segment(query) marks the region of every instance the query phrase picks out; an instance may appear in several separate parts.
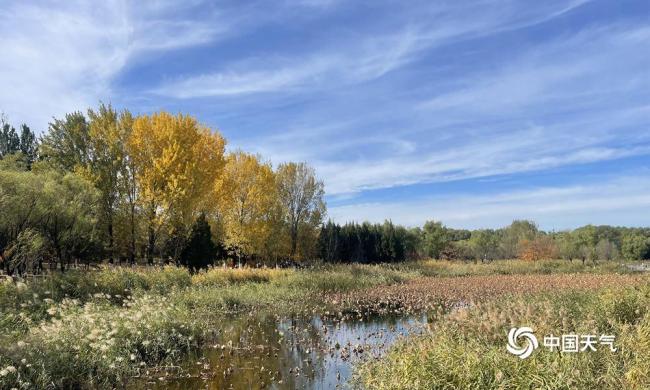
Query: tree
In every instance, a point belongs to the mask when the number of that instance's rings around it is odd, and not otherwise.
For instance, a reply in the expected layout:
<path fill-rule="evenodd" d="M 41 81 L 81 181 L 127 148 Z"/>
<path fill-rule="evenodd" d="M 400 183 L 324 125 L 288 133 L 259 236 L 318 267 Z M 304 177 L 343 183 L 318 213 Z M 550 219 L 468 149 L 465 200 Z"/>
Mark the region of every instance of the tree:
<path fill-rule="evenodd" d="M 595 226 L 591 225 L 587 225 L 576 229 L 572 232 L 572 236 L 575 242 L 574 246 L 578 249 L 579 256 L 584 264 L 586 260 L 594 261 L 596 258 L 596 246 L 598 242 L 597 232 Z"/>
<path fill-rule="evenodd" d="M 633 233 L 631 234 L 627 234 L 623 237 L 622 241 L 622 245 L 621 249 L 622 255 L 626 260 L 640 260 L 645 259 L 650 257 L 650 239 L 639 233 Z"/>
<path fill-rule="evenodd" d="M 64 119 L 55 119 L 49 126 L 47 134 L 44 136 L 40 146 L 40 152 L 42 157 L 56 167 L 66 171 L 72 172 L 77 167 L 82 167 L 87 166 L 90 159 L 90 130 L 85 116 L 80 112 L 74 112 L 65 115 Z"/>
<path fill-rule="evenodd" d="M 36 166 L 30 171 L 5 169 L 0 171 L 0 257 L 8 274 L 14 271 L 11 267 L 23 270 L 33 265 L 34 261 L 40 265 L 40 260 L 36 258 L 30 260 L 24 257 L 31 253 L 35 256 L 46 246 L 53 250 L 62 270 L 71 260 L 90 259 L 97 250 L 96 219 L 97 194 L 91 183 L 74 173 L 65 173 L 42 166 Z M 47 242 L 42 245 L 36 241 L 42 239 Z"/>
<path fill-rule="evenodd" d="M 573 236 L 573 232 L 569 231 L 564 231 L 562 232 L 554 233 L 553 236 L 558 248 L 558 255 L 563 259 L 571 261 L 576 258 L 580 257 L 580 252 L 578 247 L 576 241 Z"/>
<path fill-rule="evenodd" d="M 61 271 L 65 270 L 67 264 L 75 260 L 85 260 L 89 261 L 97 255 L 99 236 L 97 229 L 99 194 L 90 181 L 74 173 L 61 173 L 54 170 L 36 174 L 44 176 L 43 192 L 40 198 L 39 211 L 40 220 L 38 225 L 42 234 L 49 240 L 59 262 Z"/>
<path fill-rule="evenodd" d="M 44 257 L 47 255 L 48 247 L 46 239 L 37 231 L 31 228 L 27 228 L 19 233 L 15 240 L 9 246 L 4 252 L 2 257 L 7 263 L 8 274 L 10 275 L 16 272 L 21 275 L 29 271 L 33 273 L 37 273 L 41 271 Z"/>
<path fill-rule="evenodd" d="M 498 244 L 499 242 L 498 237 L 495 231 L 490 229 L 474 230 L 468 243 L 472 249 L 476 260 L 480 259 L 483 261 L 492 260 L 496 257 Z"/>
<path fill-rule="evenodd" d="M 118 217 L 122 218 L 124 223 L 118 224 L 119 227 L 126 227 L 121 232 L 125 238 L 127 255 L 131 264 L 135 263 L 137 239 L 139 223 L 138 206 L 139 186 L 136 169 L 137 169 L 135 162 L 128 149 L 130 140 L 132 136 L 134 119 L 132 115 L 129 111 L 125 110 L 120 114 L 117 133 L 118 137 L 117 145 L 121 149 L 119 153 L 123 159 L 120 164 L 117 179 L 117 185 L 119 194 L 119 200 L 118 207 L 120 211 Z"/>
<path fill-rule="evenodd" d="M 120 133 L 124 129 L 120 125 L 118 113 L 109 105 L 100 104 L 98 111 L 88 110 L 89 121 L 88 125 L 89 129 L 87 142 L 88 152 L 88 159 L 86 165 L 75 167 L 87 177 L 99 191 L 100 197 L 101 220 L 105 227 L 108 240 L 107 248 L 110 264 L 114 262 L 114 222 L 119 193 L 118 181 L 125 159 L 125 150 L 120 142 L 123 138 Z"/>
<path fill-rule="evenodd" d="M 139 199 L 147 215 L 147 246 L 146 255 L 150 264 L 153 260 L 154 250 L 159 233 L 163 227 L 167 227 L 167 233 L 181 238 L 171 249 L 171 258 L 176 260 L 189 231 L 191 224 L 200 212 L 207 207 L 206 202 L 213 189 L 215 179 L 223 168 L 225 141 L 220 135 L 201 125 L 193 117 L 182 115 L 173 116 L 165 111 L 148 116 L 140 116 L 134 120 L 132 135 L 129 140 L 128 151 L 132 158 L 139 187 Z"/>
<path fill-rule="evenodd" d="M 286 163 L 280 165 L 277 170 L 276 177 L 279 198 L 282 206 L 285 220 L 289 228 L 290 236 L 290 257 L 295 258 L 300 229 L 314 229 L 319 226 L 326 212 L 326 208 L 324 200 L 324 183 L 316 178 L 314 169 L 303 163 Z"/>
<path fill-rule="evenodd" d="M 435 259 L 440 258 L 441 252 L 447 246 L 449 239 L 448 241 L 447 229 L 443 226 L 441 222 L 428 221 L 423 225 L 422 246 L 425 256 Z"/>
<path fill-rule="evenodd" d="M 420 249 L 422 245 L 423 234 L 421 229 L 418 227 L 408 229 L 401 226 L 398 229 L 399 234 L 404 244 L 405 255 L 405 259 L 411 260 L 420 259 Z"/>
<path fill-rule="evenodd" d="M 185 266 L 193 270 L 205 268 L 213 265 L 219 253 L 219 248 L 212 240 L 212 235 L 210 226 L 207 221 L 205 213 L 201 213 L 194 224 L 191 230 L 190 236 L 183 249 L 180 256 L 180 263 Z"/>
<path fill-rule="evenodd" d="M 596 256 L 598 260 L 605 261 L 610 261 L 616 259 L 619 255 L 618 249 L 615 243 L 614 243 L 608 239 L 604 238 L 597 243 L 596 249 Z"/>
<path fill-rule="evenodd" d="M 238 253 L 247 255 L 258 254 L 264 251 L 264 247 L 272 229 L 272 222 L 271 214 L 278 201 L 274 175 L 270 164 L 261 163 L 258 156 L 237 151 L 227 157 L 224 170 L 215 183 L 215 191 L 219 216 L 224 222 L 226 233 L 226 245 L 231 247 L 238 248 Z"/>
<path fill-rule="evenodd" d="M 525 240 L 533 240 L 539 232 L 535 223 L 527 220 L 515 220 L 506 228 L 501 231 L 502 236 L 500 242 L 500 246 L 501 256 L 504 258 L 516 258 L 520 251 L 520 243 Z"/>
<path fill-rule="evenodd" d="M 443 260 L 447 260 L 451 261 L 456 260 L 469 260 L 475 258 L 474 251 L 470 244 L 469 240 L 450 241 L 447 246 L 441 251 L 440 258 Z"/>
<path fill-rule="evenodd" d="M 539 234 L 532 240 L 523 239 L 519 244 L 520 249 L 519 258 L 524 260 L 535 261 L 545 259 L 552 259 L 556 257 L 557 253 L 557 246 L 551 237 L 543 234 Z"/>
<path fill-rule="evenodd" d="M 404 261 L 404 245 L 397 235 L 395 227 L 391 220 L 384 221 L 381 243 L 381 253 L 379 257 L 384 261 Z"/>
<path fill-rule="evenodd" d="M 36 158 L 38 145 L 35 135 L 25 123 L 20 126 L 21 131 L 19 136 L 14 127 L 9 124 L 4 116 L 0 116 L 0 159 L 13 154 L 20 154 L 20 160 L 21 158 L 29 169 Z"/>
<path fill-rule="evenodd" d="M 4 115 L 0 117 L 0 159 L 7 155 L 14 153 L 20 150 L 20 139 L 14 128 L 8 123 Z"/>
<path fill-rule="evenodd" d="M 27 125 L 23 124 L 21 127 L 20 144 L 19 148 L 25 159 L 29 168 L 33 164 L 37 157 L 38 143 L 36 137 L 34 133 Z"/>
<path fill-rule="evenodd" d="M 43 178 L 20 168 L 16 165 L 10 166 L 4 158 L 2 169 L 0 169 L 0 259 L 7 274 L 12 274 L 10 247 L 15 243 L 21 233 L 27 229 L 40 223 L 40 208 L 42 204 L 41 199 L 44 185 Z"/>
<path fill-rule="evenodd" d="M 103 226 L 107 243 L 106 248 L 110 262 L 113 263 L 115 250 L 114 229 L 114 222 L 116 210 L 120 195 L 118 182 L 126 157 L 126 153 L 123 142 L 124 137 L 121 133 L 125 130 L 120 121 L 120 117 L 111 105 L 100 104 L 97 110 L 88 109 L 88 120 L 80 113 L 69 114 L 62 120 L 56 120 L 50 126 L 50 131 L 43 140 L 43 151 L 45 158 L 63 170 L 79 173 L 95 185 L 100 194 L 100 222 Z"/>
<path fill-rule="evenodd" d="M 322 226 L 319 233 L 318 246 L 319 256 L 324 262 L 333 262 L 341 259 L 340 250 L 340 244 L 339 240 L 340 232 L 340 227 L 329 219 L 328 222 Z"/>

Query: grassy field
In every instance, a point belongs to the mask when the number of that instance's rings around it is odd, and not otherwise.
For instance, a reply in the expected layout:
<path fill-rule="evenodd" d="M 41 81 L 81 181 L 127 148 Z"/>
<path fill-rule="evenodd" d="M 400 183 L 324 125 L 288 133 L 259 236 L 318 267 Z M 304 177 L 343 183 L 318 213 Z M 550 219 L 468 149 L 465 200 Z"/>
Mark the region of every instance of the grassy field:
<path fill-rule="evenodd" d="M 574 291 L 512 296 L 497 300 L 491 300 L 448 314 L 432 325 L 432 330 L 425 336 L 408 339 L 397 345 L 382 360 L 369 363 L 358 369 L 359 384 L 369 389 L 564 389 L 650 389 L 650 285 L 646 283 L 642 286 L 611 288 L 596 292 Z M 525 361 L 505 352 L 506 335 L 512 326 L 533 325 L 536 334 L 575 334 L 616 335 L 617 353 L 606 348 L 588 352 L 563 354 L 540 349 Z"/>
<path fill-rule="evenodd" d="M 440 324 L 454 324 L 454 318 L 440 302 L 475 301 L 477 313 L 483 313 L 482 301 L 496 295 L 579 287 L 592 289 L 615 285 L 647 285 L 644 277 L 625 275 L 627 269 L 611 263 L 595 266 L 555 261 L 531 263 L 516 261 L 503 261 L 486 264 L 457 264 L 433 261 L 423 262 L 373 266 L 361 265 L 320 266 L 303 270 L 265 269 L 215 269 L 193 275 L 178 267 L 130 269 L 126 268 L 109 268 L 89 272 L 73 271 L 25 282 L 6 281 L 0 284 L 0 388 L 106 387 L 123 385 L 133 376 L 152 366 L 178 362 L 191 350 L 195 350 L 216 337 L 216 326 L 229 316 L 266 311 L 283 314 L 337 313 L 344 316 L 362 311 L 382 313 L 382 309 L 391 305 L 408 309 L 401 312 L 438 310 L 443 319 Z M 396 352 L 376 366 L 364 367 L 361 372 L 367 387 L 382 387 L 381 371 L 398 370 L 402 363 L 396 358 L 403 352 Z M 594 307 L 594 316 L 598 316 L 597 303 L 599 298 L 583 292 L 582 299 Z M 572 301 L 546 296 L 535 305 L 549 305 Z M 462 335 L 462 331 L 471 327 L 454 328 L 440 325 L 446 334 Z M 623 296 L 643 303 L 644 296 L 627 289 Z M 435 344 L 423 338 L 416 343 L 424 350 Z M 403 382 L 404 387 L 419 383 L 426 387 L 437 382 L 420 382 Z M 525 282 L 518 284 L 505 282 L 514 275 Z M 467 377 L 465 382 L 449 382 L 463 385 L 477 378 Z M 503 310 L 518 310 L 518 306 L 504 306 Z M 530 291 L 526 286 L 548 286 Z M 476 295 L 463 296 L 463 292 L 474 291 Z M 420 350 L 408 349 L 417 356 Z M 502 328 L 489 328 L 498 333 Z M 634 366 L 640 373 L 645 368 Z M 449 348 L 454 347 L 450 335 Z M 636 318 L 648 319 L 639 313 Z M 537 278 L 543 282 L 532 283 Z"/>

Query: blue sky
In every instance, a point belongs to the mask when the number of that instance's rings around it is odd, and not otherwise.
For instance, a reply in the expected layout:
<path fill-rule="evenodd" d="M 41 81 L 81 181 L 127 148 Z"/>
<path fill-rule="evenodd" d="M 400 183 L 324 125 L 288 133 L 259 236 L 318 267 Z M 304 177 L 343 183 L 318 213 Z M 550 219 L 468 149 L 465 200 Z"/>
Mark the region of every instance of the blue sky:
<path fill-rule="evenodd" d="M 337 221 L 390 219 L 412 226 L 433 218 L 455 227 L 498 227 L 516 218 L 533 218 L 545 229 L 565 229 L 585 224 L 650 225 L 650 3 L 646 1 L 360 1 L 312 0 L 176 2 L 163 0 L 148 2 L 3 2 L 0 8 L 0 51 L 4 55 L 0 65 L 0 108 L 12 122 L 25 122 L 42 132 L 51 117 L 96 105 L 101 100 L 140 114 L 161 110 L 189 113 L 224 134 L 231 150 L 238 148 L 258 153 L 275 164 L 289 160 L 310 162 L 325 182 L 330 216 Z"/>

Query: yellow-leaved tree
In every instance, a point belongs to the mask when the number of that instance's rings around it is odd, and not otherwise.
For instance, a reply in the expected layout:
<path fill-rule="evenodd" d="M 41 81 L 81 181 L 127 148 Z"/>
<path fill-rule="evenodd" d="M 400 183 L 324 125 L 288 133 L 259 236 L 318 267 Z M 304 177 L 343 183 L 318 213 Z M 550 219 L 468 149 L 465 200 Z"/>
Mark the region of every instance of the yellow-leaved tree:
<path fill-rule="evenodd" d="M 228 156 L 223 173 L 215 182 L 215 193 L 218 215 L 225 228 L 225 245 L 235 249 L 240 260 L 242 256 L 249 256 L 255 254 L 265 254 L 268 240 L 274 228 L 275 219 L 273 213 L 279 206 L 273 171 L 270 164 L 261 162 L 259 156 L 237 151 Z"/>
<path fill-rule="evenodd" d="M 193 221 L 206 206 L 207 196 L 211 193 L 216 179 L 222 170 L 225 162 L 224 158 L 225 140 L 221 135 L 199 124 L 193 117 L 185 115 L 172 115 L 166 112 L 161 112 L 150 115 L 143 115 L 135 118 L 128 148 L 136 170 L 136 178 L 139 188 L 139 200 L 147 216 L 147 228 L 148 234 L 146 256 L 151 264 L 157 239 L 162 228 L 166 228 L 168 234 L 181 238 L 174 246 L 172 256 L 176 260 L 182 248 L 182 237 L 186 237 Z"/>

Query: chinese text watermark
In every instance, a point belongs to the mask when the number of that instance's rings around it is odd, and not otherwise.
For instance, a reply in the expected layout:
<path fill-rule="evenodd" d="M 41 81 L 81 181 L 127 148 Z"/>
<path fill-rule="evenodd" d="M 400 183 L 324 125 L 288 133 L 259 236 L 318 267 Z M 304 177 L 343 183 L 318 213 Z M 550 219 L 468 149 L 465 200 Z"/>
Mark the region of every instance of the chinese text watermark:
<path fill-rule="evenodd" d="M 542 346 L 550 351 L 558 351 L 562 353 L 578 353 L 583 352 L 596 351 L 600 348 L 606 347 L 612 352 L 616 352 L 615 341 L 615 335 L 569 334 L 555 335 L 551 334 L 543 337 L 542 342 Z M 533 331 L 530 327 L 511 328 L 508 335 L 507 351 L 523 359 L 529 357 L 539 346 L 539 342 Z"/>

